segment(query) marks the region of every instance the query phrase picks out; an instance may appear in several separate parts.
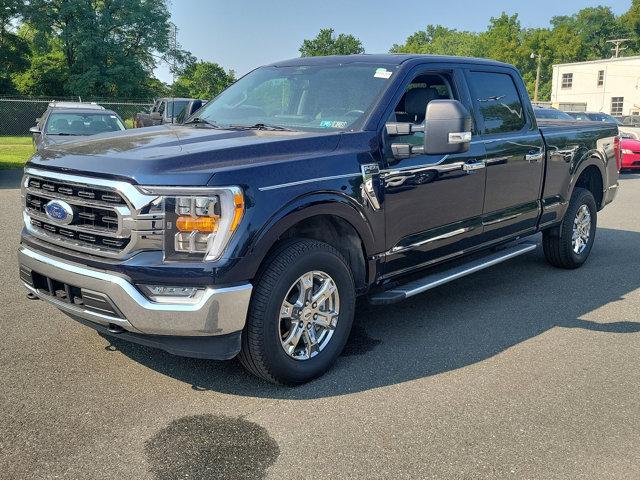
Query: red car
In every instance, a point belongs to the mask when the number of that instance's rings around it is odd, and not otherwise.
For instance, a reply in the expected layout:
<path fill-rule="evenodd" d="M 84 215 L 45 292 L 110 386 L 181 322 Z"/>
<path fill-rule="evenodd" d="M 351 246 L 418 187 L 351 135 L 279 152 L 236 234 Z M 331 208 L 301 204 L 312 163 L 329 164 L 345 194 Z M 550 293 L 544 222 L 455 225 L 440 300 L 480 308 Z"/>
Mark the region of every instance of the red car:
<path fill-rule="evenodd" d="M 632 139 L 621 139 L 621 149 L 622 157 L 621 166 L 620 170 L 640 170 L 640 140 Z"/>

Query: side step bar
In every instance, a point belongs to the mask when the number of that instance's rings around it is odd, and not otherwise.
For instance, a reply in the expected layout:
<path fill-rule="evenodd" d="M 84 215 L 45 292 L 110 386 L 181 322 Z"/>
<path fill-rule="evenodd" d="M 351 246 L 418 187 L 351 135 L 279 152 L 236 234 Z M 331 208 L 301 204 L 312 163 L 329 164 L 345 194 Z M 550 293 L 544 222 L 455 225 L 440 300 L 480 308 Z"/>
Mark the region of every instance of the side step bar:
<path fill-rule="evenodd" d="M 537 244 L 532 242 L 523 242 L 497 251 L 486 256 L 455 267 L 448 270 L 428 275 L 424 277 L 373 295 L 369 297 L 369 302 L 374 305 L 384 305 L 397 303 L 413 296 L 460 278 L 471 274 L 513 258 L 531 251 L 537 248 Z"/>

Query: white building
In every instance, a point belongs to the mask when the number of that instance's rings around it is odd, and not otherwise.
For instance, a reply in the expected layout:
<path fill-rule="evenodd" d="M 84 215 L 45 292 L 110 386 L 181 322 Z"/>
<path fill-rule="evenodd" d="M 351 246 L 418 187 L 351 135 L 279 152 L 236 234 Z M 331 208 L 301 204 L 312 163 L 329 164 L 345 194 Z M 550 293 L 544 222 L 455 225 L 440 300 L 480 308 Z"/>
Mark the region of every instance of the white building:
<path fill-rule="evenodd" d="M 566 111 L 589 111 L 609 113 L 616 116 L 640 114 L 640 56 L 634 56 L 582 62 L 554 65 L 553 70 L 551 102 L 553 107 Z"/>

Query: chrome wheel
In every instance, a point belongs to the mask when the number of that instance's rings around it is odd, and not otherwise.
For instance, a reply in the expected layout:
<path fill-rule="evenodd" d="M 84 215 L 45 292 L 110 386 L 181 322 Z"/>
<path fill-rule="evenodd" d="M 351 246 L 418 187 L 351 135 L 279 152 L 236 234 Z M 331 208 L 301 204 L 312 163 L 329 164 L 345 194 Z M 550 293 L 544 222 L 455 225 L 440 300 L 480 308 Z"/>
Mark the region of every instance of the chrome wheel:
<path fill-rule="evenodd" d="M 580 254 L 587 248 L 591 232 L 591 215 L 587 205 L 582 205 L 578 210 L 574 220 L 572 239 L 572 245 L 574 253 Z"/>
<path fill-rule="evenodd" d="M 291 286 L 281 306 L 279 322 L 279 333 L 282 347 L 289 356 L 297 360 L 307 360 L 315 356 L 327 346 L 335 330 L 339 314 L 339 295 L 337 287 L 333 279 L 323 271 L 312 271 L 300 276 Z"/>

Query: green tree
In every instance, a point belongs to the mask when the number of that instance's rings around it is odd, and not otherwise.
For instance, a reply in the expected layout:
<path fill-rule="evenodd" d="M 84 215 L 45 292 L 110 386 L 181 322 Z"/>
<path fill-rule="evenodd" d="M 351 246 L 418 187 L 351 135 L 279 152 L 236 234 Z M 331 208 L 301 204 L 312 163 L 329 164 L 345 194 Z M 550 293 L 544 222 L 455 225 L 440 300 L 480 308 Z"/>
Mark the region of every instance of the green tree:
<path fill-rule="evenodd" d="M 24 6 L 24 0 L 0 0 L 0 94 L 13 93 L 15 91 L 11 77 L 15 73 L 24 70 L 28 65 L 27 54 L 28 56 L 28 46 L 24 40 L 16 33 L 14 26 L 15 22 L 19 20 Z"/>
<path fill-rule="evenodd" d="M 343 55 L 360 54 L 364 53 L 364 48 L 360 40 L 351 34 L 340 34 L 335 37 L 334 30 L 330 28 L 322 29 L 314 39 L 305 39 L 299 50 L 302 57 L 337 55 Z"/>
<path fill-rule="evenodd" d="M 66 69 L 65 91 L 59 93 L 87 96 L 144 97 L 152 95 L 147 86 L 159 56 L 171 50 L 170 38 L 172 31 L 166 1 L 130 0 L 89 1 L 85 0 L 29 0 L 24 16 L 35 31 L 34 45 L 55 45 L 58 41 Z"/>
<path fill-rule="evenodd" d="M 176 96 L 206 99 L 211 99 L 217 95 L 235 81 L 235 73 L 231 70 L 227 72 L 220 66 L 216 63 L 202 61 L 198 61 L 185 69 L 183 73 L 174 83 L 171 90 L 172 94 Z"/>
<path fill-rule="evenodd" d="M 479 34 L 466 31 L 460 31 L 439 25 L 427 25 L 425 30 L 416 32 L 408 37 L 405 43 L 400 45 L 396 44 L 390 49 L 391 53 L 409 53 L 430 54 L 447 55 L 468 56 L 472 57 L 481 55 L 479 44 Z"/>
<path fill-rule="evenodd" d="M 622 37 L 629 33 L 621 21 L 612 11 L 609 7 L 598 6 L 585 8 L 571 16 L 558 16 L 551 19 L 553 30 L 563 27 L 572 32 L 581 45 L 576 58 L 572 61 L 594 60 L 612 57 L 611 46 L 606 40 Z"/>

